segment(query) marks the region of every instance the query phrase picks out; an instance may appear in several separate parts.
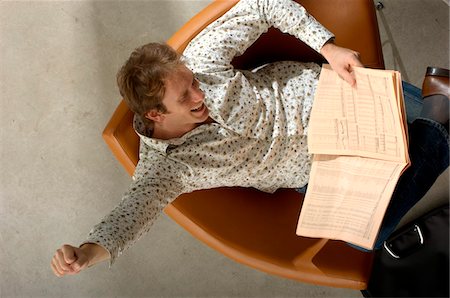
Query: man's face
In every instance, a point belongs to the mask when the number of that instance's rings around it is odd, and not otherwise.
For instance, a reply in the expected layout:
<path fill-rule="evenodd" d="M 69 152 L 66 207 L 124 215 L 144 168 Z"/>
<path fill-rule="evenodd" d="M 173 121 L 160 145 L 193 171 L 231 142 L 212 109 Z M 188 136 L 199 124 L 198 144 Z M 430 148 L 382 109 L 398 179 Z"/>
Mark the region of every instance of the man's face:
<path fill-rule="evenodd" d="M 185 133 L 195 128 L 200 123 L 206 121 L 210 113 L 204 103 L 204 94 L 199 88 L 199 83 L 194 77 L 192 72 L 186 66 L 182 65 L 176 71 L 168 76 L 166 80 L 165 93 L 162 103 L 166 106 L 167 112 L 162 114 L 155 121 L 164 126 L 165 129 L 171 130 L 174 132 L 183 131 Z"/>

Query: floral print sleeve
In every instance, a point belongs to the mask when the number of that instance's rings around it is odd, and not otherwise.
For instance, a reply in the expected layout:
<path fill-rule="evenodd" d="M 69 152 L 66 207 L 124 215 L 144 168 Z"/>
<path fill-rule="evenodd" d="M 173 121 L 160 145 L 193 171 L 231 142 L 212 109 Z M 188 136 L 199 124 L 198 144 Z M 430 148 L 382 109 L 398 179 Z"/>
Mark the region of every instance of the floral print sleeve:
<path fill-rule="evenodd" d="M 233 69 L 231 62 L 234 57 L 241 54 L 263 33 L 273 26 L 281 31 L 295 36 L 319 52 L 321 48 L 333 35 L 310 15 L 302 6 L 291 0 L 241 0 L 223 16 L 211 24 L 193 39 L 186 49 L 184 55 L 190 67 L 194 72 L 219 74 L 223 77 L 233 76 Z"/>
<path fill-rule="evenodd" d="M 110 254 L 110 267 L 112 266 L 117 257 L 121 255 L 123 251 L 131 246 L 144 234 L 149 230 L 166 205 L 172 201 L 181 194 L 184 190 L 176 174 L 172 173 L 170 164 L 161 161 L 154 157 L 149 159 L 145 158 L 140 160 L 134 176 L 136 178 L 131 184 L 129 189 L 123 197 L 120 203 L 92 229 L 84 243 L 95 243 L 105 248 Z"/>

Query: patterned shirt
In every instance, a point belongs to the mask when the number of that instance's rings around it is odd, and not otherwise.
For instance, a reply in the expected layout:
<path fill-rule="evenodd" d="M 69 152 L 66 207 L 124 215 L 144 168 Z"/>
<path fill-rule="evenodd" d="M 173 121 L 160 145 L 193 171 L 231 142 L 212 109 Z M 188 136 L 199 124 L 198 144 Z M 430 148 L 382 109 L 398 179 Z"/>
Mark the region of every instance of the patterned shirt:
<path fill-rule="evenodd" d="M 182 194 L 196 190 L 226 186 L 253 187 L 266 192 L 273 192 L 279 188 L 298 188 L 307 184 L 310 167 L 310 156 L 307 151 L 306 138 L 309 117 L 320 67 L 314 63 L 280 62 L 268 64 L 251 71 L 236 70 L 231 64 L 233 57 L 242 53 L 263 33 L 273 26 L 300 39 L 318 52 L 333 35 L 296 3 L 289 0 L 242 0 L 229 11 L 202 31 L 188 46 L 183 54 L 187 67 L 191 69 L 205 95 L 205 104 L 210 112 L 210 117 L 216 122 L 201 125 L 179 138 L 167 140 L 155 139 L 148 135 L 142 122 L 136 116 L 134 126 L 141 139 L 140 158 L 131 185 L 119 205 L 91 230 L 85 243 L 96 243 L 107 249 L 111 255 L 110 267 L 121 253 L 147 232 L 165 206 Z"/>

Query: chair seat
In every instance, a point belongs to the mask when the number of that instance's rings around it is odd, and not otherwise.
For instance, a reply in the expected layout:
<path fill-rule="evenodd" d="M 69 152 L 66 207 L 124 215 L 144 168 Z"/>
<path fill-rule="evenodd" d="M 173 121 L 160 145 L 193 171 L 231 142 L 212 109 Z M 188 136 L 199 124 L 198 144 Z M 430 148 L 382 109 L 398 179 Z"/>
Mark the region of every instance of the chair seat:
<path fill-rule="evenodd" d="M 291 189 L 281 189 L 272 194 L 265 193 L 251 188 L 243 188 L 235 187 L 204 190 L 182 195 L 164 209 L 165 213 L 193 235 L 214 249 L 239 262 L 269 273 L 305 282 L 330 286 L 331 285 L 346 288 L 364 289 L 369 276 L 373 257 L 371 253 L 365 253 L 354 249 L 340 241 L 316 239 L 297 236 L 295 232 L 299 214 L 303 200 L 303 195 Z"/>

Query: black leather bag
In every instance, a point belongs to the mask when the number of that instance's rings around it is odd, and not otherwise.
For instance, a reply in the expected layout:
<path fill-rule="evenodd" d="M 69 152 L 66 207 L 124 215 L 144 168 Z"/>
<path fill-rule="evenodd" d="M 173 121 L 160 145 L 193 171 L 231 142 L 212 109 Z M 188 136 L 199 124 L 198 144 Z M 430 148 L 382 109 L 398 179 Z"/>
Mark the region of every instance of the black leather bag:
<path fill-rule="evenodd" d="M 410 223 L 405 225 L 391 235 L 384 244 L 383 248 L 375 252 L 373 267 L 367 290 L 362 291 L 363 296 L 368 297 L 449 297 L 449 204 L 433 210 Z"/>

